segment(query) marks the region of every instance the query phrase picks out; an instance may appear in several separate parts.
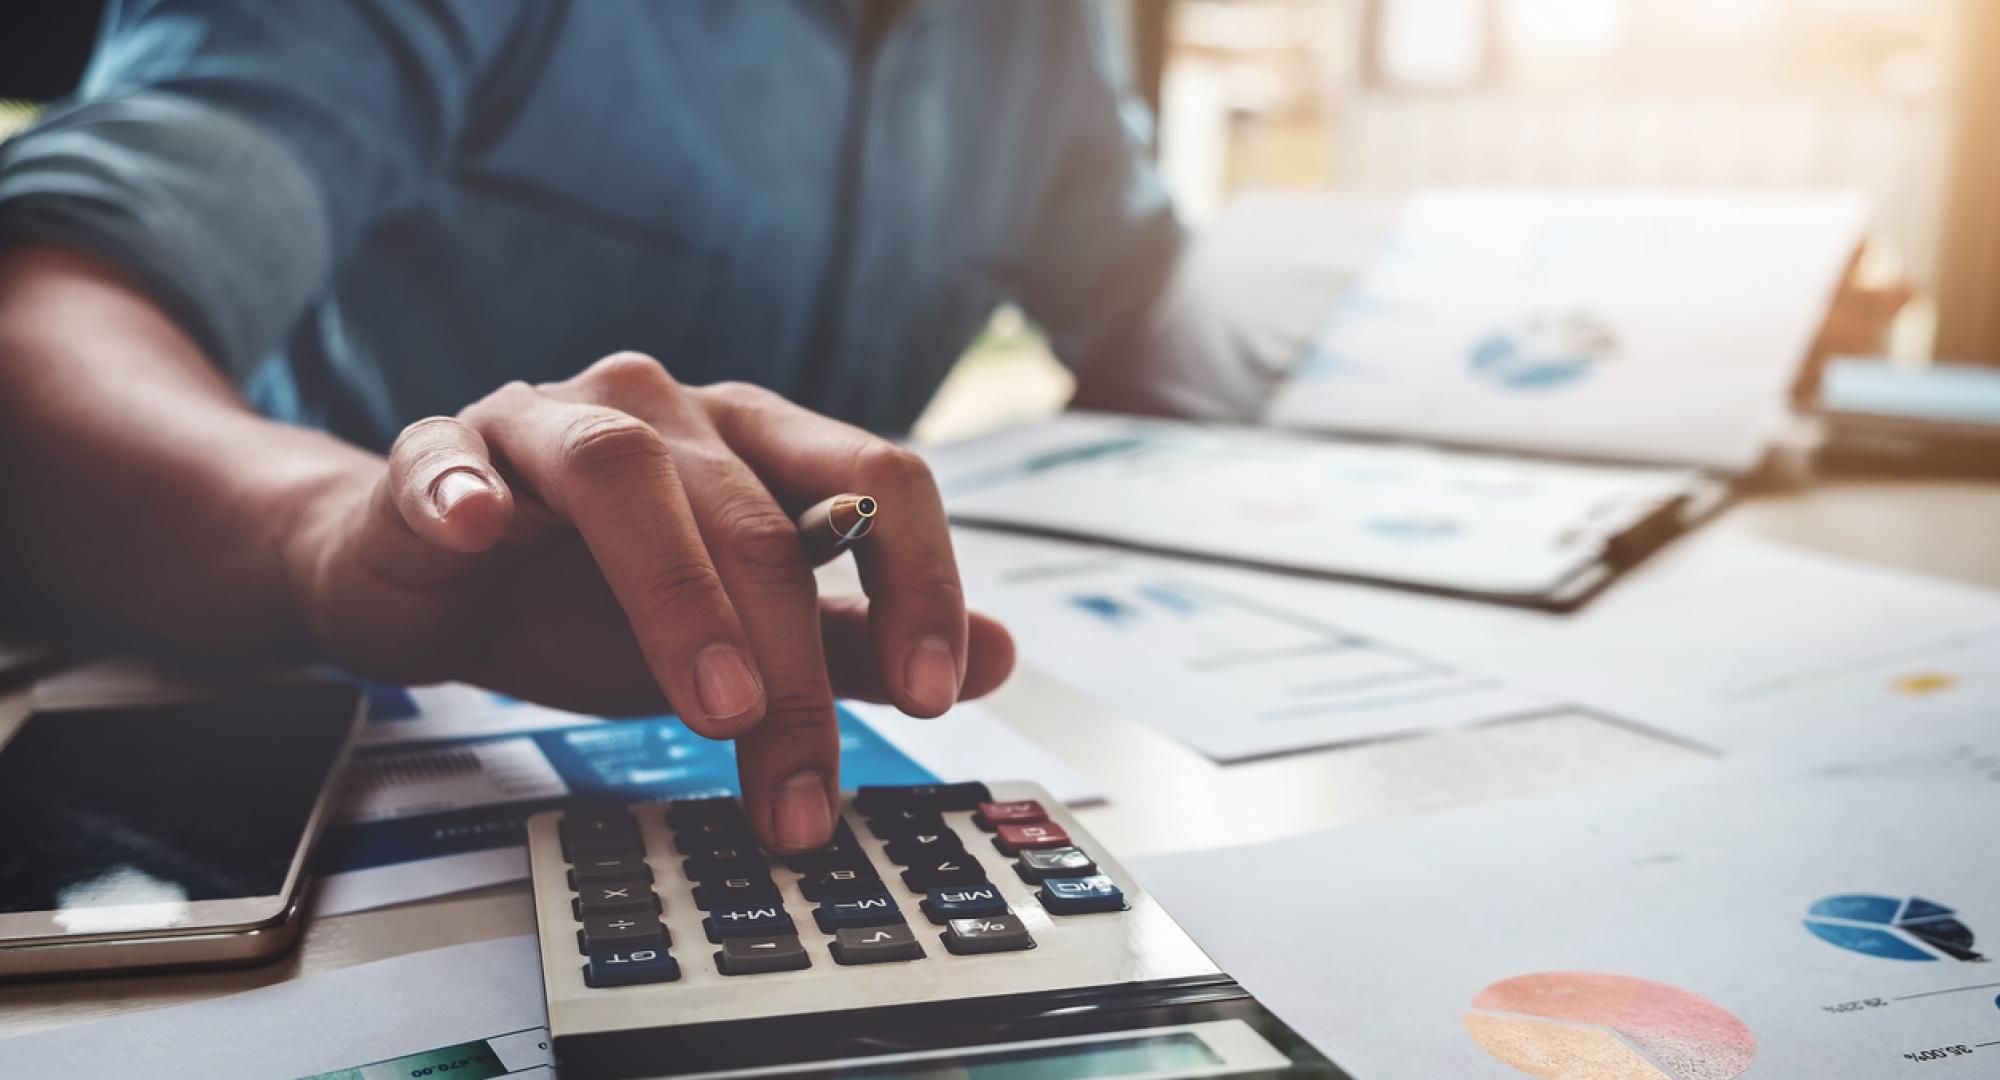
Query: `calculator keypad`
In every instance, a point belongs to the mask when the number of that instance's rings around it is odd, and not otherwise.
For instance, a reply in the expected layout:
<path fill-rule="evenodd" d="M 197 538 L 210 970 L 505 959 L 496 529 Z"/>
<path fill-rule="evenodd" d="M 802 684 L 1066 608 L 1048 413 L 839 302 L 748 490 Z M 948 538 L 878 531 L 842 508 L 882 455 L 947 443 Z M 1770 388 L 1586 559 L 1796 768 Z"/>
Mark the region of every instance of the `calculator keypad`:
<path fill-rule="evenodd" d="M 1046 914 L 1058 918 L 1125 909 L 1124 893 L 1035 799 L 994 801 L 983 784 L 862 788 L 852 803 L 896 875 L 887 878 L 867 845 L 844 817 L 827 847 L 775 861 L 762 850 L 739 803 L 729 798 L 684 800 L 638 811 L 668 826 L 673 843 L 649 853 L 637 821 L 625 807 L 593 807 L 566 812 L 559 829 L 586 986 L 605 989 L 679 980 L 661 896 L 691 898 L 713 953 L 714 971 L 732 978 L 812 968 L 814 945 L 800 933 L 818 930 L 827 956 L 842 967 L 921 961 L 943 954 L 966 957 L 1036 948 L 1034 934 L 988 875 L 994 854 L 970 851 L 947 815 L 958 814 L 986 833 Z M 905 916 L 905 904 L 938 929 L 938 940 L 928 948 Z M 796 904 L 792 894 L 812 905 L 810 925 Z M 689 890 L 673 881 L 676 864 Z"/>

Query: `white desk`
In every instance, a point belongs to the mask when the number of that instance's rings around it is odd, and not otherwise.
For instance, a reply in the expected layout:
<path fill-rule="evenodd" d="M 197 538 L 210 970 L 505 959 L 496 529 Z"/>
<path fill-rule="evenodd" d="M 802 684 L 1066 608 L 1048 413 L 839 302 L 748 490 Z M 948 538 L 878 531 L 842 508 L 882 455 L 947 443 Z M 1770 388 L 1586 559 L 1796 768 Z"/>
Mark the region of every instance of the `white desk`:
<path fill-rule="evenodd" d="M 1540 790 L 1648 771 L 1688 760 L 1695 752 L 1631 729 L 1579 715 L 1547 717 L 1220 767 L 1131 718 L 1109 714 L 1030 672 L 1023 672 L 993 700 L 997 711 L 1037 742 L 1100 779 L 1111 801 L 1083 814 L 1094 834 L 1123 854 L 1251 841 L 1458 802 Z M 514 885 L 451 898 L 313 921 L 294 955 L 275 965 L 246 971 L 0 986 L 0 1036 L 67 1024 L 128 1010 L 175 1004 L 422 949 L 532 931 L 531 909 L 525 886 Z M 2000 483 L 1925 481 L 1839 481 L 1797 492 L 1753 495 L 1709 526 L 2000 587 L 2000 547 L 1992 539 L 2000 517 Z M 1311 317 L 1348 278 L 1342 268 L 1379 232 L 1379 215 L 1328 215 L 1311 203 L 1299 206 L 1290 226 L 1261 217 L 1244 235 L 1215 237 L 1212 244 L 1238 266 L 1273 248 L 1259 237 L 1283 236 L 1279 250 L 1298 254 L 1301 229 L 1339 238 L 1319 248 L 1326 265 L 1268 266 L 1283 287 L 1261 287 L 1237 273 L 1229 283 L 1237 317 L 1256 324 L 1270 348 L 1289 348 L 1313 329 Z M 0 728 L 18 721 L 23 696 L 0 697 Z"/>

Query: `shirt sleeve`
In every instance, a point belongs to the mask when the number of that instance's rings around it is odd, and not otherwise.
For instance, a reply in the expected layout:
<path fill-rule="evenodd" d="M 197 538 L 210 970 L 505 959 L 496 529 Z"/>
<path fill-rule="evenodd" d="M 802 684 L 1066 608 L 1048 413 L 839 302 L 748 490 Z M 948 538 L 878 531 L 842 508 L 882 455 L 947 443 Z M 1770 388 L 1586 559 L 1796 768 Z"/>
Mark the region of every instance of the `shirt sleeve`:
<path fill-rule="evenodd" d="M 1045 329 L 1058 356 L 1073 370 L 1084 371 L 1165 286 L 1183 243 L 1183 231 L 1150 160 L 1151 118 L 1145 106 L 1130 91 L 1125 43 L 1104 4 L 1061 5 L 1059 9 L 1074 23 L 1050 69 L 1036 76 L 1051 78 L 1056 99 L 1046 105 L 1056 143 L 1027 236 L 1014 295 L 1028 315 Z"/>
<path fill-rule="evenodd" d="M 0 243 L 35 241 L 78 247 L 121 268 L 230 372 L 244 379 L 323 289 L 372 223 L 424 199 L 460 135 L 482 72 L 510 35 L 514 5 L 358 0 L 271 3 L 267 0 L 128 0 L 111 8 L 82 91 L 31 131 L 0 145 Z"/>

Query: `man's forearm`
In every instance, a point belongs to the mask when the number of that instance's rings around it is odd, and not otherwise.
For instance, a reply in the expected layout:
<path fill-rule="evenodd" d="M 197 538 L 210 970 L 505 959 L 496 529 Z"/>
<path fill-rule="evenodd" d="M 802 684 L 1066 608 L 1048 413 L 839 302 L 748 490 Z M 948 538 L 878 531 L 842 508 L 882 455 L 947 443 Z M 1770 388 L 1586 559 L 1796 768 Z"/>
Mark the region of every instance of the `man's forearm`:
<path fill-rule="evenodd" d="M 77 605 L 168 641 L 205 652 L 297 654 L 305 641 L 294 603 L 297 562 L 291 551 L 318 499 L 358 471 L 379 470 L 381 460 L 326 435 L 259 418 L 171 320 L 99 262 L 63 251 L 38 247 L 0 253 L 0 500 L 0 565 L 43 609 L 30 620 Z"/>

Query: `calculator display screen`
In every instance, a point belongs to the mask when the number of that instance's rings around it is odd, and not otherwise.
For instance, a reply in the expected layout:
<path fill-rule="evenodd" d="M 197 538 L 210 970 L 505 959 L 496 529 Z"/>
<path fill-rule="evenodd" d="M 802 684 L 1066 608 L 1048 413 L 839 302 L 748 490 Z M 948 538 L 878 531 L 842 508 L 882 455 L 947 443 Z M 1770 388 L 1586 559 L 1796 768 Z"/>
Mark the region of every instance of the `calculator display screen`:
<path fill-rule="evenodd" d="M 1223 1060 L 1197 1033 L 1180 1031 L 1009 1049 L 964 1052 L 948 1057 L 857 1066 L 800 1075 L 841 1080 L 1072 1080 L 1182 1074 L 1187 1071 L 1208 1069 L 1223 1064 Z"/>
<path fill-rule="evenodd" d="M 34 714 L 0 750 L 0 913 L 51 912 L 60 932 L 120 931 L 178 924 L 175 914 L 200 901 L 272 896 L 284 891 L 322 794 L 354 728 L 359 692 L 339 683 L 301 683 L 253 690 L 219 701 L 53 711 Z M 138 924 L 108 925 L 112 910 L 134 913 Z"/>

